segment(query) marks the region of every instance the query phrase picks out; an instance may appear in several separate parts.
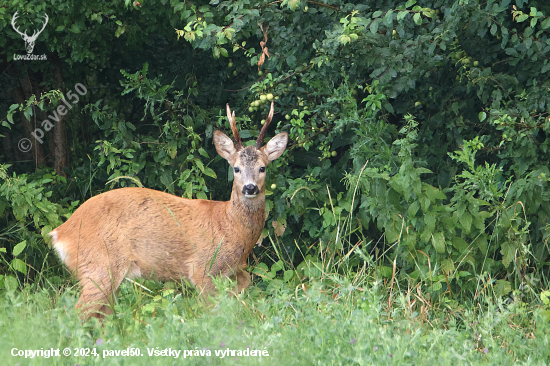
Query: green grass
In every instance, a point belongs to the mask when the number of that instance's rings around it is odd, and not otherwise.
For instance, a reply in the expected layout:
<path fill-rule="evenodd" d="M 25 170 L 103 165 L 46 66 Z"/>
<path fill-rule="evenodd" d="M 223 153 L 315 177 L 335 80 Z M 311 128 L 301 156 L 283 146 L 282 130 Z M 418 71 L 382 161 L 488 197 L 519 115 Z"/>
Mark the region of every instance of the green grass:
<path fill-rule="evenodd" d="M 163 290 L 151 298 L 130 285 L 125 285 L 115 308 L 117 314 L 107 318 L 102 325 L 95 319 L 83 325 L 74 307 L 77 297 L 75 290 L 49 291 L 42 288 L 0 292 L 0 356 L 2 365 L 136 365 L 322 365 L 544 365 L 550 363 L 550 325 L 538 306 L 517 302 L 507 304 L 498 301 L 472 302 L 468 305 L 441 306 L 437 310 L 419 302 L 411 305 L 411 293 L 394 293 L 392 305 L 388 308 L 388 288 L 372 285 L 367 291 L 353 286 L 328 287 L 326 282 L 311 282 L 304 287 L 270 286 L 267 292 L 254 285 L 239 297 L 229 297 L 223 290 L 213 306 L 206 307 L 193 295 L 181 295 L 179 291 Z M 71 356 L 23 358 L 10 355 L 13 348 L 28 350 L 70 349 Z M 103 357 L 110 351 L 123 351 L 129 349 L 139 349 L 141 356 L 125 356 Z M 179 358 L 147 355 L 150 350 L 162 351 L 166 349 L 180 351 Z M 248 350 L 249 356 L 227 355 L 223 358 L 214 352 L 227 349 L 238 351 Z M 75 356 L 76 349 L 88 350 L 98 355 Z M 203 352 L 203 356 L 189 356 L 182 360 L 184 351 Z M 250 356 L 251 350 L 266 352 L 268 356 Z"/>

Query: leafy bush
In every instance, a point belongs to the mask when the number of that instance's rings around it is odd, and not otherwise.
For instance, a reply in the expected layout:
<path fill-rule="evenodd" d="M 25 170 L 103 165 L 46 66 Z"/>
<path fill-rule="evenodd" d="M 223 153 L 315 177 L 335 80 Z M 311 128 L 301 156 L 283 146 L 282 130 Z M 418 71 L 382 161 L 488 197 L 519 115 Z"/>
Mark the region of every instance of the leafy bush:
<path fill-rule="evenodd" d="M 226 163 L 216 155 L 211 139 L 214 128 L 227 129 L 222 105 L 229 102 L 235 111 L 243 139 L 256 137 L 269 100 L 275 100 L 277 112 L 269 134 L 282 130 L 289 132 L 291 143 L 284 156 L 269 166 L 266 241 L 255 252 L 257 271 L 296 284 L 306 277 L 317 277 L 307 264 L 321 262 L 335 271 L 358 270 L 369 264 L 378 278 L 422 283 L 430 296 L 441 298 L 471 295 L 477 288 L 476 279 L 488 272 L 496 278 L 498 296 L 520 288 L 528 272 L 540 278 L 548 271 L 549 200 L 548 179 L 548 91 L 550 7 L 543 1 L 490 0 L 484 3 L 469 1 L 370 1 L 365 3 L 288 1 L 251 4 L 239 0 L 233 3 L 161 1 L 161 5 L 152 7 L 138 2 L 86 4 L 81 11 L 69 6 L 56 8 L 60 19 L 51 19 L 57 33 L 45 31 L 44 36 L 64 65 L 75 65 L 65 76 L 65 84 L 86 82 L 89 93 L 79 112 L 73 111 L 69 119 L 71 165 L 64 170 L 71 179 L 60 181 L 50 197 L 26 199 L 27 192 L 19 191 L 20 207 L 4 183 L 0 199 L 6 210 L 6 228 L 33 222 L 29 231 L 44 234 L 73 204 L 109 187 L 140 184 L 191 198 L 228 199 L 232 177 Z M 7 117 L 3 124 L 19 130 L 18 121 L 55 109 L 59 80 L 45 75 L 44 84 L 50 86 L 50 102 L 30 96 L 26 103 L 1 105 Z M 13 178 L 26 185 L 29 166 L 15 166 Z M 16 36 L 0 42 L 13 55 L 20 39 Z M 41 4 L 31 13 L 53 12 L 53 5 Z M 0 28 L 9 27 L 10 17 L 1 9 Z M 44 182 L 29 182 L 29 190 L 40 190 Z M 40 64 L 38 73 L 51 75 L 46 66 Z M 24 6 L 10 2 L 8 12 Z M 109 44 L 91 57 L 98 44 Z M 10 239 L 12 246 L 25 240 Z"/>

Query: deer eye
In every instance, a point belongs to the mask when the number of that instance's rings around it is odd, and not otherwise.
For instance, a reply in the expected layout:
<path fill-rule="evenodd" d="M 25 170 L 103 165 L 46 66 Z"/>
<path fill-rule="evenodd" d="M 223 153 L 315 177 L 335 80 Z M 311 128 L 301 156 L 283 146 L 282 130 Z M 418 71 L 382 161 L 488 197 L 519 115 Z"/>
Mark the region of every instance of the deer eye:
<path fill-rule="evenodd" d="M 240 171 L 241 170 L 237 167 L 235 167 L 234 170 L 235 173 L 239 173 Z"/>
<path fill-rule="evenodd" d="M 259 170 L 261 173 L 265 172 L 265 167 L 260 167 Z"/>

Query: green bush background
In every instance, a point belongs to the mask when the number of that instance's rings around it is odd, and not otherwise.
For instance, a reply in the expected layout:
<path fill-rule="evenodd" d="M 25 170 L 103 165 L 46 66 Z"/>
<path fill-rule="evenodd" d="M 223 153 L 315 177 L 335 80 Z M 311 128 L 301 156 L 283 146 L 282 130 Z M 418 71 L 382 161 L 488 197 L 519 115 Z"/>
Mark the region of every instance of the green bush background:
<path fill-rule="evenodd" d="M 258 102 L 262 95 L 274 94 L 276 113 L 268 135 L 287 130 L 291 138 L 286 153 L 269 166 L 266 237 L 251 262 L 259 276 L 298 285 L 303 278 L 321 276 L 318 264 L 346 264 L 337 270 L 363 271 L 366 264 L 377 278 L 404 281 L 423 284 L 428 296 L 453 298 L 453 294 L 473 294 L 481 276 L 491 276 L 498 297 L 524 286 L 526 277 L 533 286 L 548 270 L 549 196 L 549 92 L 550 6 L 544 1 L 413 1 L 258 1 L 101 1 L 73 2 L 58 0 L 49 2 L 8 0 L 0 9 L 0 81 L 6 97 L 0 100 L 1 133 L 15 146 L 19 137 L 28 137 L 21 125 L 21 117 L 43 121 L 79 82 L 89 90 L 67 116 L 69 163 L 61 174 L 54 173 L 52 144 L 44 144 L 46 163 L 10 156 L 5 148 L 0 167 L 0 235 L 1 239 L 0 288 L 38 279 L 45 265 L 62 277 L 61 267 L 43 238 L 88 197 L 118 186 L 141 185 L 190 198 L 228 200 L 232 177 L 227 163 L 216 154 L 212 141 L 214 129 L 229 130 L 224 111 L 226 102 L 235 110 L 242 138 L 253 140 L 269 107 Z M 19 11 L 22 28 L 38 25 L 46 12 L 50 21 L 36 42 L 35 54 L 48 54 L 48 62 L 15 62 L 12 55 L 24 53 L 22 38 L 10 28 L 13 12 Z M 27 77 L 45 94 L 35 93 L 20 104 L 11 95 Z M 270 53 L 261 66 L 262 40 Z M 63 72 L 63 86 L 57 85 L 56 69 Z"/>

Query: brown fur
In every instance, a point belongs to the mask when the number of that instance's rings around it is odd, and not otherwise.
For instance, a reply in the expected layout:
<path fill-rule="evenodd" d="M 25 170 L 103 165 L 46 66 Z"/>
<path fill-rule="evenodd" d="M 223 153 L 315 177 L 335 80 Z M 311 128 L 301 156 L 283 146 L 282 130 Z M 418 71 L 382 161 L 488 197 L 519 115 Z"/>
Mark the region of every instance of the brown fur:
<path fill-rule="evenodd" d="M 246 260 L 259 238 L 265 222 L 265 173 L 258 170 L 281 155 L 286 147 L 287 133 L 281 133 L 260 149 L 251 146 L 244 148 L 235 147 L 230 139 L 223 133 L 216 131 L 214 141 L 218 151 L 232 166 L 241 169 L 235 176 L 230 202 L 225 202 L 194 199 L 186 199 L 162 192 L 143 188 L 125 188 L 113 190 L 91 198 L 79 207 L 69 220 L 51 232 L 54 247 L 68 268 L 76 273 L 82 288 L 78 306 L 86 306 L 84 317 L 111 310 L 107 307 L 124 278 L 147 277 L 151 276 L 161 280 L 187 278 L 206 294 L 212 293 L 214 289 L 211 276 L 223 275 L 237 280 L 239 292 L 250 284 L 250 276 L 246 271 Z M 243 193 L 243 187 L 246 183 L 258 186 L 259 194 L 253 197 L 246 197 Z"/>

